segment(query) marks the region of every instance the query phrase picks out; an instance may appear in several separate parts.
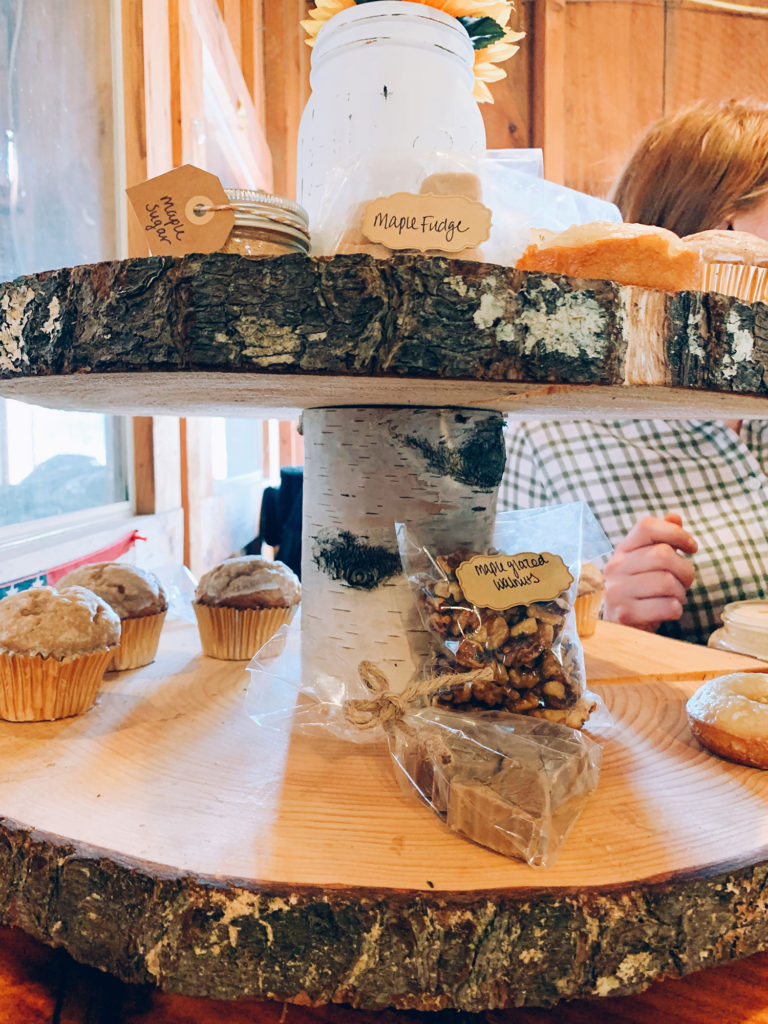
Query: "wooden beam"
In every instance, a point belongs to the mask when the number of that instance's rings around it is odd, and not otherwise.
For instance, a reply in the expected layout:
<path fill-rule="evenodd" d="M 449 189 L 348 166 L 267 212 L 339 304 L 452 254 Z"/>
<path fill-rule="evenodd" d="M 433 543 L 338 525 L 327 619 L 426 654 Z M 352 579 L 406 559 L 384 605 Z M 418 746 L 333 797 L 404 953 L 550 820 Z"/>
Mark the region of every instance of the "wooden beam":
<path fill-rule="evenodd" d="M 121 7 L 122 65 L 123 72 L 125 171 L 125 181 L 130 186 L 147 178 L 147 140 L 144 53 L 143 0 L 123 0 Z M 128 256 L 143 256 L 150 254 L 145 234 L 129 206 L 127 220 Z M 124 196 L 121 200 L 127 204 L 127 200 Z"/>
<path fill-rule="evenodd" d="M 284 3 L 264 3 L 264 67 L 265 79 L 269 84 L 266 107 L 266 135 L 273 159 L 275 192 L 295 198 L 296 180 L 296 148 L 300 118 L 309 95 L 309 77 L 310 49 L 306 46 L 304 34 L 299 23 L 304 16 L 308 5 L 304 0 L 285 0 Z"/>
<path fill-rule="evenodd" d="M 565 182 L 566 162 L 565 139 L 566 120 L 565 113 L 565 84 L 566 0 L 534 0 L 533 92 L 532 99 L 533 145 L 543 150 L 544 174 L 549 180 L 561 183 Z"/>
<path fill-rule="evenodd" d="M 249 89 L 256 113 L 262 125 L 266 123 L 266 107 L 264 63 L 264 25 L 262 0 L 241 0 L 240 6 L 241 26 L 241 67 L 244 78 Z"/>

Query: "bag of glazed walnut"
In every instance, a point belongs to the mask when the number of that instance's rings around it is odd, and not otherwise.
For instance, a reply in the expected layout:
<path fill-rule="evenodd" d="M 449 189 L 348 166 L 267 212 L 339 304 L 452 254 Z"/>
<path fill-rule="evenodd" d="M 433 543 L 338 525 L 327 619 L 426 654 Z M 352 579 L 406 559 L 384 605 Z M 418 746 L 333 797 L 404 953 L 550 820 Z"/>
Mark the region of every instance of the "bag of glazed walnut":
<path fill-rule="evenodd" d="M 398 524 L 397 531 L 403 565 L 414 590 L 423 624 L 433 638 L 433 657 L 425 667 L 420 688 L 426 704 L 466 713 L 482 710 L 504 711 L 581 728 L 597 702 L 586 690 L 582 647 L 577 634 L 573 609 L 581 563 L 608 554 L 611 545 L 588 507 L 580 501 L 567 504 L 507 512 L 498 515 L 492 546 L 481 552 L 465 545 L 461 521 L 434 522 L 421 529 Z"/>

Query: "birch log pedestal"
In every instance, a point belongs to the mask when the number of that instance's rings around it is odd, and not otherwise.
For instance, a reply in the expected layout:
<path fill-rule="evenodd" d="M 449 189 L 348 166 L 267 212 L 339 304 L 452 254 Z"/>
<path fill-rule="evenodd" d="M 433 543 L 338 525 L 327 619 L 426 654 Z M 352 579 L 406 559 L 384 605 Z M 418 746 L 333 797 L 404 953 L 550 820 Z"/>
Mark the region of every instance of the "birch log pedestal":
<path fill-rule="evenodd" d="M 356 1006 L 477 1010 L 639 990 L 657 978 L 747 954 L 768 945 L 764 890 L 768 867 L 768 786 L 762 773 L 717 761 L 699 749 L 684 725 L 684 699 L 703 678 L 736 668 L 761 669 L 757 661 L 700 649 L 602 628 L 591 642 L 592 680 L 613 715 L 599 787 L 553 869 L 535 871 L 449 834 L 429 810 L 398 791 L 384 750 L 259 732 L 246 713 L 244 667 L 202 658 L 194 630 L 170 623 L 156 664 L 109 678 L 99 707 L 78 719 L 48 724 L 0 725 L 0 907 L 4 920 L 128 980 L 150 980 L 172 991 L 231 998 L 251 994 L 300 1002 L 348 1002 Z M 304 606 L 316 668 L 328 654 L 327 641 L 364 657 L 365 624 L 386 616 L 386 587 L 398 585 L 391 521 L 437 515 L 451 501 L 475 510 L 480 529 L 489 528 L 503 462 L 500 416 L 768 416 L 768 307 L 697 293 L 668 295 L 442 259 L 344 257 L 253 261 L 216 254 L 179 259 L 134 260 L 39 274 L 0 286 L 0 394 L 51 406 L 112 412 L 238 415 L 305 409 L 307 454 Z M 391 673 L 408 672 L 407 654 L 388 631 Z M 351 638 L 337 630 L 351 607 L 357 616 Z M 369 458 L 373 472 L 343 474 Z"/>

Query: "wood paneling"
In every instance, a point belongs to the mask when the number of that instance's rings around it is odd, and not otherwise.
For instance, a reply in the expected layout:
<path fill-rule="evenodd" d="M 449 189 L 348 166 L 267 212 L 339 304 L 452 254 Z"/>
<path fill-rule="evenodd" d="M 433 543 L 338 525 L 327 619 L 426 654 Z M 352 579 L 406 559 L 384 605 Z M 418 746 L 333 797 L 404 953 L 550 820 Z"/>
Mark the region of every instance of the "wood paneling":
<path fill-rule="evenodd" d="M 534 145 L 543 149 L 544 159 L 544 175 L 550 180 L 560 183 L 564 182 L 566 171 L 565 130 L 566 78 L 566 0 L 535 0 L 532 47 L 533 67 L 531 103 Z"/>
<path fill-rule="evenodd" d="M 147 179 L 147 130 L 143 32 L 143 0 L 123 0 L 121 30 L 123 42 L 122 66 L 123 74 L 124 146 L 125 179 L 128 186 Z M 144 232 L 128 205 L 127 232 L 128 256 L 149 256 L 149 249 Z"/>
<path fill-rule="evenodd" d="M 134 500 L 136 514 L 145 515 L 169 511 L 181 507 L 179 420 L 173 417 L 159 416 L 155 417 L 138 417 L 133 420 L 134 464 Z"/>
<path fill-rule="evenodd" d="M 505 64 L 508 78 L 490 87 L 496 103 L 482 107 L 489 147 L 534 146 L 544 150 L 545 176 L 579 190 L 604 197 L 608 195 L 622 167 L 646 127 L 659 116 L 695 101 L 751 96 L 766 97 L 768 56 L 768 19 L 763 15 L 720 10 L 685 0 L 528 0 L 518 6 L 518 26 L 527 32 L 520 51 Z M 757 0 L 749 0 L 745 6 L 766 7 Z"/>
<path fill-rule="evenodd" d="M 563 122 L 564 183 L 578 190 L 606 197 L 629 152 L 646 126 L 663 112 L 665 66 L 664 55 L 664 6 L 660 3 L 617 2 L 567 2 L 566 7 L 566 68 L 563 82 L 565 97 L 565 114 Z"/>
<path fill-rule="evenodd" d="M 310 50 L 305 43 L 305 35 L 299 23 L 311 5 L 307 0 L 286 0 L 280 3 L 264 2 L 264 57 L 265 79 L 269 85 L 266 123 L 267 139 L 272 153 L 274 173 L 274 188 L 277 193 L 294 198 L 296 193 L 296 145 L 300 118 L 309 94 L 309 74 Z"/>
<path fill-rule="evenodd" d="M 518 52 L 502 65 L 507 74 L 505 78 L 489 86 L 494 102 L 482 104 L 480 108 L 485 126 L 488 149 L 521 148 L 533 147 L 530 102 L 530 79 L 532 68 L 530 41 L 533 37 L 533 22 L 534 0 L 526 0 L 519 5 L 510 27 L 526 32 L 526 38 L 520 42 Z"/>
<path fill-rule="evenodd" d="M 670 4 L 666 7 L 665 107 L 669 112 L 699 99 L 715 101 L 732 97 L 756 96 L 765 101 L 768 97 L 768 17 L 721 11 L 685 2 L 682 6 Z"/>
<path fill-rule="evenodd" d="M 266 96 L 264 68 L 264 29 L 262 0 L 241 0 L 240 6 L 241 22 L 241 65 L 243 76 L 249 89 L 257 115 L 262 125 L 266 124 Z"/>

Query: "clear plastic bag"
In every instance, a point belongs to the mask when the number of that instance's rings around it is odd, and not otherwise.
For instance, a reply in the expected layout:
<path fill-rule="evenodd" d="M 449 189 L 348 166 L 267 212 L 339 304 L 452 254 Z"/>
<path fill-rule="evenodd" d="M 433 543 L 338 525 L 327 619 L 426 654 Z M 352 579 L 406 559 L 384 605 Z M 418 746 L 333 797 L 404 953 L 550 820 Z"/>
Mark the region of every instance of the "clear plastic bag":
<path fill-rule="evenodd" d="M 482 552 L 466 546 L 467 525 L 458 519 L 436 530 L 431 523 L 420 529 L 397 523 L 396 530 L 402 559 L 424 625 L 433 639 L 434 656 L 424 665 L 422 691 L 430 704 L 459 711 L 502 710 L 581 727 L 597 701 L 586 693 L 583 654 L 573 611 L 581 562 L 609 553 L 610 543 L 585 503 L 575 503 L 502 513 L 497 518 L 492 549 Z"/>
<path fill-rule="evenodd" d="M 512 266 L 531 242 L 531 232 L 543 230 L 559 232 L 572 225 L 598 220 L 621 221 L 620 212 L 614 204 L 549 181 L 530 171 L 524 163 L 494 155 L 483 156 L 437 152 L 428 155 L 421 153 L 407 161 L 364 158 L 349 167 L 335 167 L 327 178 L 320 216 L 313 225 L 312 254 L 365 253 L 381 259 L 391 256 L 395 250 L 367 238 L 362 229 L 364 209 L 373 200 L 399 193 L 457 195 L 480 202 L 491 211 L 490 237 L 478 246 L 459 251 L 442 252 L 439 248 L 431 248 L 427 253 Z"/>
<path fill-rule="evenodd" d="M 482 712 L 469 715 L 429 708 L 409 715 L 387 730 L 389 746 L 401 787 L 411 793 L 414 788 L 452 830 L 501 854 L 524 859 L 530 866 L 547 867 L 554 862 L 566 837 L 598 781 L 601 756 L 601 746 L 584 734 L 557 724 L 505 713 Z"/>
<path fill-rule="evenodd" d="M 474 684 L 475 701 L 455 702 L 455 688 L 473 679 L 471 667 L 455 661 L 457 652 L 471 630 L 451 639 L 435 633 L 436 653 L 406 691 L 393 693 L 383 672 L 370 662 L 363 662 L 343 680 L 325 674 L 303 679 L 299 619 L 281 628 L 249 664 L 251 679 L 245 706 L 258 727 L 354 742 L 387 740 L 396 776 L 403 789 L 418 794 L 456 833 L 506 856 L 521 858 L 534 867 L 550 867 L 598 778 L 601 746 L 591 736 L 574 729 L 599 702 L 584 689 L 583 657 L 572 610 L 581 560 L 606 554 L 610 546 L 595 519 L 582 502 L 499 515 L 493 543 L 515 553 L 557 551 L 569 581 L 556 597 L 558 625 L 545 622 L 546 601 L 536 622 L 552 626 L 547 654 L 567 676 L 572 701 L 559 708 L 551 694 L 537 698 L 537 707 L 524 716 L 510 711 L 505 701 L 491 705 L 479 696 L 492 690 Z M 397 526 L 405 568 L 423 593 L 422 572 L 431 573 L 428 593 L 434 593 L 432 582 L 442 579 L 437 558 L 470 534 L 471 524 L 449 517 L 432 527 L 431 538 L 417 538 L 419 533 Z M 484 620 L 485 605 L 465 605 L 458 608 Z M 592 736 L 606 731 L 605 721 L 591 719 L 588 726 Z M 446 663 L 450 672 L 433 671 Z M 483 623 L 490 636 L 493 624 Z M 452 699 L 445 704 L 446 688 Z"/>
<path fill-rule="evenodd" d="M 251 683 L 245 703 L 249 714 L 260 729 L 309 735 L 319 742 L 330 737 L 355 742 L 387 741 L 397 782 L 406 793 L 423 799 L 453 831 L 503 855 L 522 859 L 535 868 L 552 866 L 568 833 L 598 781 L 602 741 L 611 729 L 591 719 L 589 735 L 559 724 L 504 712 L 476 711 L 470 714 L 421 706 L 418 693 L 388 693 L 386 679 L 369 663 L 361 663 L 359 675 L 342 688 L 338 680 L 314 680 L 302 687 L 299 630 L 297 620 L 279 630 L 250 663 Z"/>

